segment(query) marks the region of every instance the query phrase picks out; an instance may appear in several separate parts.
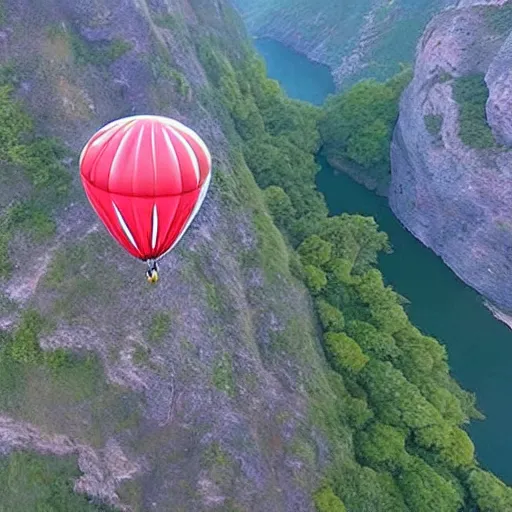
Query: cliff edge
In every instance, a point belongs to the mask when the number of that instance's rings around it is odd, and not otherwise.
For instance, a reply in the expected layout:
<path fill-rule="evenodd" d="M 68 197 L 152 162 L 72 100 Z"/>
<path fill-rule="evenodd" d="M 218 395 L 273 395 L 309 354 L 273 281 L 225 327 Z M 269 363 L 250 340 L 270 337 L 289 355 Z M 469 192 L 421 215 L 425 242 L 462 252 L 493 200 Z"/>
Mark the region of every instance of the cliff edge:
<path fill-rule="evenodd" d="M 389 194 L 391 208 L 403 224 L 426 245 L 431 248 L 466 282 L 500 308 L 510 311 L 512 307 L 512 140 L 512 72 L 512 1 L 476 2 L 462 1 L 456 8 L 443 12 L 431 21 L 419 43 L 413 79 L 401 98 L 399 120 L 395 132 L 391 150 L 392 178 Z"/>

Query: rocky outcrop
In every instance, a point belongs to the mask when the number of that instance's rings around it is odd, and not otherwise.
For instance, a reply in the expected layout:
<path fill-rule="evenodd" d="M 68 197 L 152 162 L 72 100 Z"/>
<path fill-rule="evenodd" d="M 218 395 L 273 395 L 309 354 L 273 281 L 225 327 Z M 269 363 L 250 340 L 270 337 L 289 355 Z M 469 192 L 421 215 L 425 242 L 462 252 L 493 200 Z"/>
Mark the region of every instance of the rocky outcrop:
<path fill-rule="evenodd" d="M 351 2 L 303 0 L 279 0 L 272 2 L 261 0 L 234 0 L 245 20 L 249 30 L 254 36 L 275 39 L 303 54 L 312 60 L 328 65 L 340 90 L 348 87 L 360 79 L 370 76 L 385 80 L 399 70 L 399 63 L 413 60 L 415 44 L 423 28 L 432 15 L 454 4 L 455 0 L 433 0 L 416 2 L 414 8 L 402 0 L 391 2 L 387 0 L 371 0 L 364 2 Z"/>
<path fill-rule="evenodd" d="M 512 310 L 512 195 L 511 106 L 512 96 L 510 67 L 512 52 L 510 25 L 503 27 L 510 4 L 499 7 L 503 2 L 475 2 L 463 1 L 457 8 L 438 15 L 428 26 L 419 44 L 414 78 L 401 99 L 400 114 L 391 149 L 392 179 L 389 195 L 391 208 L 404 225 L 426 245 L 434 250 L 463 280 L 501 308 Z M 464 144 L 461 139 L 461 107 L 455 99 L 454 88 L 458 78 L 478 73 L 483 74 L 490 92 L 486 107 L 488 123 L 500 145 L 480 149 Z M 428 120 L 437 120 L 439 129 L 428 127 Z"/>
<path fill-rule="evenodd" d="M 83 474 L 75 483 L 75 491 L 96 497 L 115 506 L 119 510 L 129 510 L 120 503 L 116 490 L 120 483 L 131 478 L 140 471 L 141 466 L 128 460 L 119 445 L 113 440 L 109 441 L 103 450 L 97 451 L 89 446 L 78 444 L 66 436 L 45 434 L 32 425 L 24 422 L 16 422 L 9 418 L 0 415 L 0 454 L 5 455 L 14 450 L 35 450 L 43 454 L 48 454 L 60 456 L 77 455 L 79 467 Z"/>
<path fill-rule="evenodd" d="M 512 32 L 491 64 L 486 76 L 486 80 L 489 90 L 489 99 L 487 103 L 487 118 L 496 138 L 503 144 L 512 146 Z"/>

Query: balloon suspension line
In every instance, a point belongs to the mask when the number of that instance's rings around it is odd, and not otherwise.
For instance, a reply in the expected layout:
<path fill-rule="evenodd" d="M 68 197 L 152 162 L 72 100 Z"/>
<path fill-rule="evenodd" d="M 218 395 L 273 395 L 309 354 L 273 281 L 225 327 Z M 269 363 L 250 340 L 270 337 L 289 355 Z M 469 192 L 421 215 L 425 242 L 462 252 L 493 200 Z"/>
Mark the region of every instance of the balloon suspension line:
<path fill-rule="evenodd" d="M 147 259 L 146 262 L 148 266 L 148 270 L 158 270 L 157 259 Z"/>
<path fill-rule="evenodd" d="M 148 266 L 148 270 L 146 272 L 146 277 L 149 283 L 156 283 L 158 280 L 158 270 L 157 259 L 147 259 L 146 262 Z"/>

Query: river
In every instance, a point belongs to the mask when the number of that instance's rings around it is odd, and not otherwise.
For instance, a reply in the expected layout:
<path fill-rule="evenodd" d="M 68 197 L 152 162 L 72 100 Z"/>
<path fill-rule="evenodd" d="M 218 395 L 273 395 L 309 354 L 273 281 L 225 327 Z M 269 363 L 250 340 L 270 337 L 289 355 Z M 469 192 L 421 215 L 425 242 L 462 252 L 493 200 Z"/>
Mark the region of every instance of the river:
<path fill-rule="evenodd" d="M 465 284 L 444 264 L 442 260 L 410 234 L 394 216 L 387 204 L 386 198 L 379 197 L 344 174 L 336 173 L 325 161 L 319 160 L 323 167 L 317 178 L 318 189 L 324 194 L 331 214 L 358 213 L 374 217 L 382 230 L 389 234 L 394 253 L 380 256 L 379 266 L 387 283 L 412 303 L 405 307 L 411 320 L 423 333 L 433 336 L 447 347 L 452 375 L 466 389 L 476 394 L 478 408 L 487 418 L 483 421 L 475 421 L 470 424 L 468 430 L 475 445 L 477 458 L 483 467 L 493 472 L 508 484 L 512 484 L 512 394 L 506 390 L 512 390 L 512 331 L 504 324 L 493 317 L 479 294 Z M 289 96 L 319 105 L 334 88 L 332 78 L 327 68 L 272 40 L 256 40 L 254 44 L 267 63 L 268 75 L 278 81 Z"/>

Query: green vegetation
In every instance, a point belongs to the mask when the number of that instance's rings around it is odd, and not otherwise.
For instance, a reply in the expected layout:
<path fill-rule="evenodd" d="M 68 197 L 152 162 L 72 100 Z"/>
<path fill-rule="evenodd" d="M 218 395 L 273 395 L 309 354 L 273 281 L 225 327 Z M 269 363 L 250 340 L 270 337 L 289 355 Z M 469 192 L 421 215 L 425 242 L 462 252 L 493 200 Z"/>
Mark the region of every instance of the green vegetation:
<path fill-rule="evenodd" d="M 329 101 L 325 116 L 317 108 L 287 99 L 274 82 L 266 78 L 263 64 L 249 49 L 239 58 L 209 39 L 198 41 L 198 51 L 211 82 L 211 88 L 201 93 L 208 106 L 223 105 L 230 115 L 217 106 L 216 113 L 237 152 L 234 162 L 241 175 L 246 162 L 263 192 L 264 201 L 290 246 L 296 249 L 300 262 L 288 257 L 311 290 L 324 334 L 324 349 L 332 369 L 305 381 L 311 405 L 310 420 L 328 436 L 332 449 L 327 481 L 314 496 L 317 510 L 350 510 L 378 512 L 413 512 L 470 510 L 480 503 L 501 504 L 494 511 L 505 512 L 507 500 L 512 499 L 512 491 L 497 480 L 481 477 L 475 460 L 473 444 L 463 428 L 471 418 L 483 418 L 474 405 L 474 397 L 461 389 L 450 376 L 445 347 L 412 326 L 403 308 L 404 300 L 386 284 L 376 266 L 379 251 L 389 251 L 388 239 L 372 219 L 354 215 L 329 216 L 322 196 L 315 190 L 315 154 L 320 144 L 317 122 L 331 152 L 341 145 L 342 156 L 370 168 L 387 165 L 390 134 L 397 115 L 397 99 L 411 75 L 407 70 L 385 84 L 366 82 Z M 273 355 L 296 354 L 308 333 L 291 325 L 272 342 Z M 229 183 L 240 178 L 235 171 L 234 177 L 223 177 L 218 183 L 221 195 L 243 206 Z M 227 364 L 216 364 L 217 382 L 227 381 Z"/>
<path fill-rule="evenodd" d="M 439 115 L 425 115 L 424 118 L 425 126 L 427 130 L 432 136 L 437 137 L 441 131 L 443 120 L 443 116 Z"/>
<path fill-rule="evenodd" d="M 235 385 L 235 381 L 231 356 L 226 353 L 217 358 L 214 363 L 213 370 L 212 381 L 215 387 L 229 396 L 234 397 L 236 392 Z"/>
<path fill-rule="evenodd" d="M 346 512 L 346 508 L 338 497 L 334 493 L 330 487 L 326 487 L 318 490 L 314 495 L 314 501 L 317 511 L 318 512 Z"/>
<path fill-rule="evenodd" d="M 27 421 L 39 426 L 44 430 L 59 432 L 66 431 L 75 438 L 102 447 L 107 438 L 122 428 L 129 428 L 136 425 L 139 417 L 138 398 L 130 392 L 107 383 L 98 357 L 91 353 L 76 354 L 63 349 L 51 350 L 42 350 L 39 343 L 39 336 L 51 333 L 53 325 L 34 310 L 28 309 L 23 312 L 19 325 L 12 332 L 0 331 L 0 411 L 16 419 Z"/>
<path fill-rule="evenodd" d="M 468 480 L 468 484 L 474 497 L 480 512 L 508 511 L 512 509 L 512 495 L 507 487 L 498 479 L 490 473 L 479 469 L 474 469 L 470 474 Z"/>
<path fill-rule="evenodd" d="M 151 323 L 149 330 L 148 337 L 149 342 L 154 343 L 158 343 L 162 342 L 165 337 L 168 333 L 171 325 L 171 318 L 170 314 L 163 312 L 158 312 L 153 315 Z"/>
<path fill-rule="evenodd" d="M 453 85 L 453 92 L 454 98 L 459 106 L 459 117 L 460 130 L 459 135 L 462 142 L 466 145 L 471 147 L 480 149 L 494 147 L 495 143 L 492 132 L 487 122 L 486 111 L 486 104 L 489 93 L 483 74 L 475 74 L 456 78 Z"/>
<path fill-rule="evenodd" d="M 322 347 L 328 362 L 317 370 L 301 351 L 304 344 L 315 345 L 303 319 L 291 319 L 269 344 L 273 358 L 305 357 L 297 385 L 310 399 L 309 421 L 330 441 L 330 465 L 324 485 L 313 495 L 317 511 L 404 512 L 479 510 L 506 511 L 512 501 L 511 490 L 490 474 L 478 468 L 472 443 L 463 429 L 469 419 L 479 417 L 473 398 L 450 379 L 446 351 L 438 342 L 414 329 L 404 311 L 402 298 L 386 285 L 376 267 L 378 253 L 389 250 L 387 237 L 370 218 L 346 215 L 329 217 L 325 201 L 315 188 L 315 155 L 321 145 L 320 128 L 326 149 L 333 151 L 342 137 L 342 156 L 368 170 L 389 165 L 384 156 L 395 119 L 397 99 L 409 77 L 406 72 L 383 84 L 368 82 L 332 101 L 326 111 L 286 98 L 275 82 L 267 79 L 263 63 L 247 48 L 234 48 L 211 39 L 197 37 L 198 52 L 209 75 L 210 86 L 200 93 L 201 100 L 216 114 L 231 142 L 234 173 L 215 173 L 216 188 L 228 207 L 234 204 L 250 217 L 258 248 L 240 256 L 247 267 L 262 265 L 268 282 L 278 287 L 280 279 L 290 279 L 290 269 L 303 278 L 313 296 L 323 334 Z M 28 310 L 13 333 L 0 332 L 0 410 L 18 419 L 33 422 L 46 431 L 68 432 L 74 439 L 100 446 L 122 428 L 137 425 L 137 408 L 131 394 L 106 383 L 98 357 L 74 355 L 64 350 L 43 351 L 38 339 L 53 326 L 35 311 Z M 0 218 L 0 272 L 9 270 L 8 247 L 13 225 L 32 229 L 37 236 L 49 236 L 54 228 L 45 205 L 66 192 L 61 150 L 50 140 L 33 138 L 30 123 L 6 90 L 0 89 L 0 158 L 8 169 L 22 167 L 30 184 L 39 193 L 26 202 L 13 204 Z M 72 321 L 81 316 L 85 301 L 99 308 L 112 297 L 101 295 L 102 290 L 116 291 L 116 274 L 93 259 L 102 259 L 101 237 L 92 234 L 82 242 L 60 250 L 43 281 L 48 293 L 59 293 L 53 314 Z M 1 459 L 0 478 L 7 510 L 87 510 L 70 489 L 70 465 L 62 472 L 46 459 Z M 107 65 L 130 48 L 125 42 L 93 46 L 72 35 L 71 43 L 77 63 Z M 205 452 L 204 461 L 216 483 L 234 481 L 233 460 L 216 442 Z M 233 398 L 237 394 L 233 359 L 225 352 L 213 361 L 211 379 L 216 388 Z M 170 328 L 170 318 L 164 313 L 156 313 L 149 331 L 148 342 L 162 342 Z M 225 306 L 213 282 L 205 282 L 205 296 L 213 312 L 223 313 Z M 308 442 L 297 442 L 292 449 L 309 464 L 317 457 Z M 151 352 L 139 345 L 132 356 L 136 364 L 148 364 Z M 156 66 L 158 77 L 174 79 L 168 68 Z M 275 229 L 272 217 L 284 236 Z"/>
<path fill-rule="evenodd" d="M 138 411 L 130 394 L 106 383 L 101 365 L 97 357 L 90 354 L 75 354 L 62 349 L 43 351 L 39 344 L 39 337 L 51 331 L 53 324 L 32 308 L 23 312 L 19 323 L 13 332 L 0 331 L 0 411 L 16 419 L 28 421 L 48 431 L 68 432 L 77 439 L 97 445 L 103 445 L 106 437 L 113 434 L 119 428 L 132 426 L 137 420 Z M 55 225 L 42 213 L 51 212 L 67 191 L 68 175 L 59 162 L 63 154 L 52 140 L 34 139 L 28 134 L 19 133 L 13 138 L 7 131 L 4 135 L 3 159 L 15 160 L 24 167 L 34 191 L 33 196 L 23 202 L 15 202 L 4 212 L 1 223 L 2 241 L 8 242 L 8 237 L 15 226 L 27 229 L 38 238 L 52 235 Z M 48 282 L 57 287 L 67 285 L 68 271 L 75 276 L 87 267 L 86 256 L 98 248 L 90 247 L 88 254 L 80 245 L 75 247 L 76 259 L 65 257 L 50 267 Z M 81 308 L 81 303 L 72 299 L 87 297 L 86 287 L 76 286 L 75 295 L 62 302 L 62 306 Z M 10 266 L 9 260 L 0 258 L 3 270 L 8 270 Z M 53 510 L 67 510 L 55 504 Z M 77 504 L 73 509 L 86 510 Z M 44 509 L 27 505 L 27 509 Z"/>
<path fill-rule="evenodd" d="M 233 462 L 229 454 L 222 448 L 218 442 L 214 441 L 205 450 L 202 455 L 202 465 L 207 468 L 212 479 L 218 485 L 224 486 L 232 480 L 234 476 Z M 237 510 L 228 506 L 225 508 L 228 512 Z"/>
<path fill-rule="evenodd" d="M 185 21 L 181 15 L 174 16 L 170 14 L 166 14 L 164 15 L 154 16 L 154 21 L 157 26 L 167 29 L 180 34 L 184 33 L 186 29 L 186 25 Z"/>
<path fill-rule="evenodd" d="M 360 173 L 380 181 L 387 179 L 390 171 L 389 149 L 394 127 L 398 118 L 398 102 L 402 92 L 412 77 L 412 72 L 405 68 L 401 73 L 384 83 L 380 83 L 374 80 L 362 81 L 344 93 L 329 97 L 325 104 L 324 115 L 319 124 L 320 133 L 322 137 L 324 154 L 332 161 L 348 161 L 360 167 Z"/>
<path fill-rule="evenodd" d="M 35 135 L 32 121 L 25 112 L 21 104 L 13 98 L 13 89 L 11 85 L 1 85 L 0 90 L 0 160 L 6 180 L 15 178 L 17 169 L 22 169 L 25 179 L 32 185 L 32 192 L 22 200 L 13 196 L 9 208 L 0 214 L 0 278 L 8 275 L 11 270 L 11 265 L 8 252 L 9 242 L 14 231 L 21 229 L 29 233 L 40 241 L 54 234 L 55 225 L 51 217 L 54 209 L 68 193 L 71 178 L 61 162 L 67 152 L 55 139 L 42 138 Z"/>
<path fill-rule="evenodd" d="M 64 39 L 68 44 L 71 50 L 75 63 L 80 66 L 91 65 L 105 67 L 111 64 L 128 52 L 133 48 L 132 43 L 121 39 L 115 39 L 111 41 L 106 40 L 90 42 L 85 39 L 76 31 L 72 28 L 66 27 L 65 29 L 61 24 L 49 26 L 47 32 L 49 37 L 53 39 Z"/>
<path fill-rule="evenodd" d="M 210 444 L 203 454 L 203 459 L 205 467 L 220 466 L 227 466 L 229 463 L 229 456 L 221 447 L 218 442 L 214 442 Z"/>
<path fill-rule="evenodd" d="M 135 348 L 132 358 L 135 365 L 140 366 L 148 366 L 150 362 L 151 352 L 150 348 L 139 344 Z"/>
<path fill-rule="evenodd" d="M 9 346 L 9 353 L 11 357 L 15 362 L 36 364 L 44 361 L 43 353 L 39 346 L 38 338 L 45 327 L 45 320 L 40 316 L 38 312 L 31 310 L 26 310 L 23 315 L 22 321 L 13 335 L 12 340 Z"/>
<path fill-rule="evenodd" d="M 512 4 L 508 2 L 500 6 L 496 5 L 489 5 L 484 7 L 484 16 L 490 28 L 496 33 L 502 35 L 507 35 L 509 32 L 512 25 Z"/>
<path fill-rule="evenodd" d="M 114 62 L 132 49 L 132 44 L 126 41 L 118 39 L 111 41 L 99 42 L 91 43 L 86 41 L 78 35 L 73 33 L 71 37 L 71 44 L 74 57 L 77 64 L 82 65 L 92 64 L 98 66 L 107 66 Z"/>
<path fill-rule="evenodd" d="M 91 233 L 80 241 L 70 242 L 55 253 L 46 273 L 41 280 L 41 284 L 50 291 L 58 295 L 53 303 L 52 314 L 56 317 L 60 317 L 69 322 L 84 321 L 91 318 L 85 313 L 92 307 L 101 308 L 111 304 L 114 295 L 118 290 L 121 282 L 119 273 L 111 267 L 101 264 L 109 246 L 105 242 L 107 234 Z"/>
<path fill-rule="evenodd" d="M 334 367 L 341 372 L 345 370 L 357 373 L 365 366 L 369 359 L 363 352 L 358 344 L 350 337 L 343 333 L 334 333 L 328 332 L 325 337 L 325 345 L 326 351 L 330 358 Z"/>
<path fill-rule="evenodd" d="M 222 303 L 218 295 L 216 287 L 213 283 L 208 282 L 205 283 L 206 293 L 207 302 L 210 308 L 216 313 L 220 313 L 222 307 Z"/>
<path fill-rule="evenodd" d="M 81 476 L 74 457 L 64 458 L 48 457 L 22 452 L 16 452 L 7 457 L 0 458 L 0 486 L 2 493 L 0 512 L 22 511 L 59 512 L 106 512 L 115 510 L 103 505 L 95 505 L 84 495 L 78 495 L 73 492 L 73 481 Z"/>
<path fill-rule="evenodd" d="M 0 277 L 4 277 L 10 274 L 12 268 L 12 264 L 10 260 L 9 253 L 9 243 L 11 236 L 11 232 L 9 222 L 9 217 L 5 214 L 2 216 L 0 216 Z"/>
<path fill-rule="evenodd" d="M 173 83 L 178 93 L 184 97 L 188 95 L 190 91 L 190 85 L 186 77 L 178 70 L 174 67 L 170 59 L 168 52 L 164 51 L 159 48 L 149 60 L 149 64 L 151 68 L 153 77 L 157 83 L 162 80 L 164 81 Z"/>
<path fill-rule="evenodd" d="M 323 327 L 326 331 L 335 332 L 341 332 L 344 330 L 345 324 L 343 313 L 338 309 L 330 304 L 326 301 L 322 299 L 318 299 L 316 303 L 319 316 L 321 323 Z"/>
<path fill-rule="evenodd" d="M 327 284 L 327 277 L 325 273 L 319 268 L 315 266 L 311 265 L 306 265 L 303 270 L 304 274 L 304 278 L 307 285 L 310 290 L 314 295 L 318 295 Z"/>

